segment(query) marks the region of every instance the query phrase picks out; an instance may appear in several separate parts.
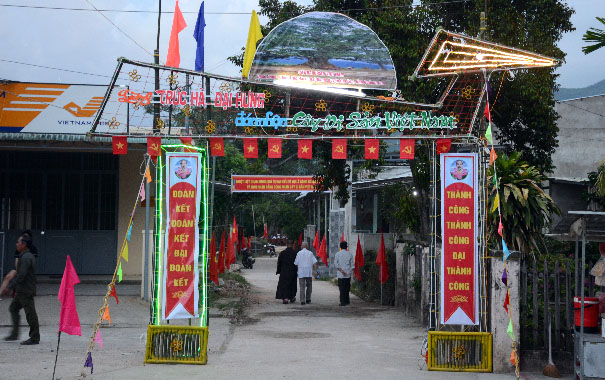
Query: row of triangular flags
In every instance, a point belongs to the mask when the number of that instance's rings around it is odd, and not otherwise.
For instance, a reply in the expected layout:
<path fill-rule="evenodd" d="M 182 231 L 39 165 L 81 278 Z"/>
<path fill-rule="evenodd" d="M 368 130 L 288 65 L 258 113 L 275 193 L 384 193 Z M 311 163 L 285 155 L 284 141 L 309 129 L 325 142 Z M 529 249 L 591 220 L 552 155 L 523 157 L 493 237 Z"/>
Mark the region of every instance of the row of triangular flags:
<path fill-rule="evenodd" d="M 503 228 L 499 192 L 499 187 L 495 162 L 497 158 L 497 155 L 494 149 L 493 144 L 492 130 L 491 113 L 489 106 L 489 99 L 490 93 L 489 85 L 486 80 L 486 84 L 488 92 L 488 100 L 484 111 L 484 115 L 488 122 L 488 126 L 485 133 L 485 138 L 491 147 L 490 152 L 489 165 L 494 165 L 494 170 L 493 183 L 496 189 L 496 194 L 491 212 L 498 210 L 499 223 L 498 226 L 498 233 L 502 239 L 502 243 L 504 266 L 505 266 L 501 280 L 505 286 L 506 294 L 503 306 L 509 317 L 509 322 L 507 328 L 507 333 L 511 339 L 513 348 L 511 349 L 510 360 L 511 364 L 518 368 L 519 362 L 515 344 L 515 338 L 513 321 L 512 316 L 512 311 L 510 307 L 510 296 L 508 284 L 508 278 L 506 266 L 506 261 L 510 255 L 510 251 L 507 246 L 503 236 Z"/>
<path fill-rule="evenodd" d="M 155 162 L 157 158 L 161 153 L 161 144 L 162 138 L 159 136 L 147 136 L 147 152 Z M 112 136 L 113 155 L 124 155 L 128 153 L 127 144 L 127 136 L 119 136 L 115 135 L 117 136 Z M 181 143 L 187 146 L 193 146 L 193 137 L 180 137 L 179 139 Z M 195 152 L 198 151 L 194 148 L 189 148 L 185 147 L 184 150 L 187 152 Z"/>

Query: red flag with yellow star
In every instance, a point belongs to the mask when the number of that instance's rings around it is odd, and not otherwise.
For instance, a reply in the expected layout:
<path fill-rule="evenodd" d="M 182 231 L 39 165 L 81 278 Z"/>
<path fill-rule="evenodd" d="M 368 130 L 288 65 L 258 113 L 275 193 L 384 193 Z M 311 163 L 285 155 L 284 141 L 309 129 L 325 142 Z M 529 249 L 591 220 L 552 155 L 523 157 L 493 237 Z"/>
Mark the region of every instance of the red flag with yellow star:
<path fill-rule="evenodd" d="M 379 143 L 380 143 L 379 139 L 366 139 L 365 142 L 365 159 L 372 160 L 378 159 L 379 157 Z"/>
<path fill-rule="evenodd" d="M 438 139 L 436 145 L 437 153 L 440 154 L 449 152 L 451 147 L 451 139 Z"/>
<path fill-rule="evenodd" d="M 268 158 L 281 158 L 282 156 L 282 140 L 278 138 L 269 138 L 268 141 Z"/>
<path fill-rule="evenodd" d="M 127 154 L 127 136 L 112 136 L 113 152 L 114 155 L 122 155 Z"/>
<path fill-rule="evenodd" d="M 210 145 L 211 151 L 211 156 L 215 156 L 224 157 L 224 141 L 222 137 L 217 137 L 215 138 L 209 138 Z"/>
<path fill-rule="evenodd" d="M 347 157 L 347 140 L 345 139 L 332 139 L 332 159 L 346 159 Z"/>
<path fill-rule="evenodd" d="M 225 269 L 225 232 L 223 229 L 223 231 L 219 248 L 218 265 L 218 272 L 220 273 L 224 273 Z"/>
<path fill-rule="evenodd" d="M 314 140 L 308 139 L 299 139 L 298 142 L 298 158 L 301 159 L 312 159 L 312 141 Z"/>
<path fill-rule="evenodd" d="M 243 138 L 244 148 L 244 157 L 247 158 L 258 158 L 258 139 L 256 138 L 245 138 L 244 140 Z"/>
<path fill-rule="evenodd" d="M 415 155 L 415 139 L 400 139 L 400 159 L 407 159 L 409 160 L 414 159 Z"/>
<path fill-rule="evenodd" d="M 214 231 L 213 231 L 210 245 L 209 258 L 209 270 L 210 280 L 214 282 L 217 286 L 219 284 L 218 277 L 218 258 L 216 254 L 216 247 Z"/>
<path fill-rule="evenodd" d="M 153 161 L 156 162 L 157 158 L 160 154 L 161 146 L 161 137 L 147 137 L 147 152 Z"/>

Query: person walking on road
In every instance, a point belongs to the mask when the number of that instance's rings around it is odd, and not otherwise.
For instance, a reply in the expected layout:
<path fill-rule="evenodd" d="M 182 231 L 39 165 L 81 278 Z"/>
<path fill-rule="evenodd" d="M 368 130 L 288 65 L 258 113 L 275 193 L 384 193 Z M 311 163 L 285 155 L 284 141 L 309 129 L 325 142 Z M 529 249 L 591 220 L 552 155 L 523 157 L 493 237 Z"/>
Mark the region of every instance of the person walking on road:
<path fill-rule="evenodd" d="M 295 241 L 289 241 L 286 249 L 280 253 L 278 257 L 276 274 L 279 274 L 279 279 L 276 294 L 276 299 L 281 299 L 284 304 L 296 302 L 297 284 L 297 269 L 294 263 L 297 253 L 294 249 L 295 245 Z"/>
<path fill-rule="evenodd" d="M 297 266 L 299 282 L 299 294 L 301 301 L 301 305 L 305 305 L 307 303 L 311 303 L 312 285 L 312 279 L 316 274 L 316 266 L 317 260 L 312 252 L 308 250 L 308 244 L 304 241 L 301 246 L 302 248 L 297 254 L 294 263 Z"/>
<path fill-rule="evenodd" d="M 340 293 L 340 306 L 345 306 L 351 303 L 349 296 L 351 280 L 351 274 L 354 268 L 354 260 L 352 254 L 347 250 L 348 246 L 347 241 L 342 241 L 340 244 L 340 249 L 335 256 L 334 263 L 337 270 L 338 285 Z"/>
<path fill-rule="evenodd" d="M 16 276 L 9 285 L 9 289 L 15 289 L 15 295 L 9 307 L 12 320 L 12 333 L 4 339 L 10 341 L 17 340 L 19 335 L 19 327 L 20 317 L 19 312 L 22 307 L 25 311 L 26 319 L 30 327 L 29 335 L 29 339 L 20 343 L 23 345 L 30 345 L 39 344 L 40 336 L 38 318 L 35 307 L 34 298 L 36 294 L 36 265 L 35 258 L 31 251 L 32 244 L 32 240 L 31 236 L 24 234 L 19 237 L 16 244 L 16 248 L 19 253 L 17 272 Z"/>

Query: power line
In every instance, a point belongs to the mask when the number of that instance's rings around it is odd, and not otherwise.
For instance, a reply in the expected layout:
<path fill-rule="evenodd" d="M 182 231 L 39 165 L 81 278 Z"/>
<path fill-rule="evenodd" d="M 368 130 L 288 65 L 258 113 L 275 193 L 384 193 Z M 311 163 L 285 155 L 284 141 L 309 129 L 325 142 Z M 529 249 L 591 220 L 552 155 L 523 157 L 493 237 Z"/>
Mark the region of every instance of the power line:
<path fill-rule="evenodd" d="M 92 9 L 84 8 L 62 7 L 36 6 L 28 5 L 6 4 L 0 4 L 0 7 L 23 8 L 32 9 L 55 10 L 80 11 L 92 12 L 96 11 L 101 12 L 128 13 L 152 13 L 156 15 L 157 11 L 145 10 L 130 10 L 108 9 Z M 363 11 L 377 10 L 396 9 L 400 8 L 434 6 L 462 3 L 468 2 L 473 0 L 450 0 L 450 1 L 426 3 L 414 5 L 387 6 L 367 8 L 355 8 L 335 10 L 338 12 Z M 205 14 L 212 15 L 250 15 L 252 12 L 205 12 Z M 182 11 L 183 14 L 197 14 L 199 11 Z M 175 11 L 162 11 L 161 14 L 173 14 Z"/>
<path fill-rule="evenodd" d="M 14 61 L 10 60 L 0 59 L 0 62 L 3 62 L 16 64 L 29 66 L 47 69 L 49 69 L 61 71 L 74 73 L 95 76 L 109 78 L 111 78 L 111 76 L 107 75 L 84 72 L 66 69 L 48 66 L 34 64 L 22 62 Z"/>
<path fill-rule="evenodd" d="M 151 56 L 153 57 L 153 53 L 150 52 L 141 45 L 134 39 L 130 36 L 106 16 L 92 4 L 89 0 L 85 0 L 91 7 L 101 15 L 109 22 L 119 31 L 123 34 L 143 50 Z"/>

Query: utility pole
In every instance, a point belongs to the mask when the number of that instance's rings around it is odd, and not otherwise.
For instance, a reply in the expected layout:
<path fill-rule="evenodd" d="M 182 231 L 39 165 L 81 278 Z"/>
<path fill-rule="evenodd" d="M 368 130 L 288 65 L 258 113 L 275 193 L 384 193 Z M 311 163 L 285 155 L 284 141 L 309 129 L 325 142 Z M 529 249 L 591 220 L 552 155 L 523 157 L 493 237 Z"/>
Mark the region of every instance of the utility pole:
<path fill-rule="evenodd" d="M 156 66 L 154 69 L 155 73 L 155 91 L 159 90 L 160 84 L 159 73 L 159 69 L 156 65 L 159 65 L 159 59 L 160 39 L 161 17 L 161 0 L 158 0 L 159 7 L 158 10 L 157 36 L 156 47 L 154 51 L 154 62 Z M 158 99 L 154 99 L 154 109 L 153 132 L 155 133 L 159 132 L 158 123 L 160 116 L 160 104 Z"/>

